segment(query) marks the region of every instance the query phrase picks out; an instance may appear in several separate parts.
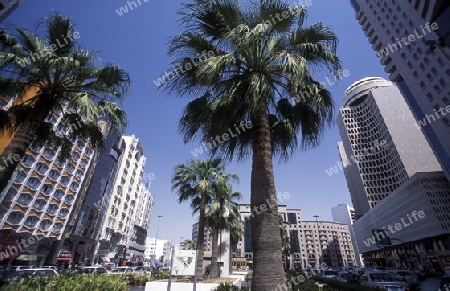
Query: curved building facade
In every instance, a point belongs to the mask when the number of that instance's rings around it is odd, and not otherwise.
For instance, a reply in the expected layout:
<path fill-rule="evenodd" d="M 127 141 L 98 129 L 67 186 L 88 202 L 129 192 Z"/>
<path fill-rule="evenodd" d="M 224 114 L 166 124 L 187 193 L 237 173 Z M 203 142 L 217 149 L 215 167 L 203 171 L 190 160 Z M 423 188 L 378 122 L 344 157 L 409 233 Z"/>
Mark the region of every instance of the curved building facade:
<path fill-rule="evenodd" d="M 408 180 L 410 176 L 419 171 L 437 171 L 441 169 L 429 146 L 417 125 L 411 111 L 394 84 L 382 78 L 376 77 L 370 77 L 358 81 L 351 85 L 345 92 L 338 120 L 340 133 L 343 140 L 338 146 L 353 203 L 357 217 L 360 217 L 382 200 L 403 183 Z"/>

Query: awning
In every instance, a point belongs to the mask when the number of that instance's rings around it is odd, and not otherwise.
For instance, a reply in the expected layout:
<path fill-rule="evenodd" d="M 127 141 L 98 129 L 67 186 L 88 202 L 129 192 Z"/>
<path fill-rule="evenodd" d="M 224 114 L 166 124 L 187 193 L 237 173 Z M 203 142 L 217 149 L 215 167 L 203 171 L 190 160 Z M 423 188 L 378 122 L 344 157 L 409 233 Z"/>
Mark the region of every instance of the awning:
<path fill-rule="evenodd" d="M 71 258 L 62 257 L 60 258 L 55 259 L 58 261 L 71 261 Z"/>

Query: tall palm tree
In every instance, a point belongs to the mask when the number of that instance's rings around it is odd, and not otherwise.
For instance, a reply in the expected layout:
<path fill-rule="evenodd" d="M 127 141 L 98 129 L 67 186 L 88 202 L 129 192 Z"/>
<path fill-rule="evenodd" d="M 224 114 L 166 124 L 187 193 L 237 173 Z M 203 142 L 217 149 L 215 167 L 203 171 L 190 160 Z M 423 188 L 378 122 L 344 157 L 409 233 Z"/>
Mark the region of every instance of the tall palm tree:
<path fill-rule="evenodd" d="M 219 235 L 223 230 L 231 232 L 235 232 L 239 231 L 239 222 L 241 222 L 240 216 L 237 210 L 237 204 L 232 199 L 241 199 L 242 195 L 238 192 L 232 192 L 232 186 L 229 184 L 225 184 L 220 190 L 212 193 L 211 201 L 209 205 L 207 205 L 205 212 L 205 225 L 209 228 L 213 238 L 212 241 L 212 253 L 210 277 L 216 278 L 219 274 L 218 269 L 218 257 L 222 255 L 221 250 L 219 250 Z M 221 240 L 220 245 L 222 245 Z"/>
<path fill-rule="evenodd" d="M 219 191 L 224 184 L 231 180 L 236 180 L 237 176 L 232 174 L 224 173 L 224 166 L 221 159 L 210 159 L 197 161 L 191 159 L 188 164 L 180 164 L 176 165 L 172 181 L 172 190 L 176 191 L 179 203 L 190 200 L 193 213 L 199 213 L 198 231 L 197 238 L 197 256 L 199 261 L 197 265 L 196 273 L 199 277 L 203 276 L 204 239 L 205 221 L 205 210 L 206 206 L 210 201 L 212 193 Z"/>
<path fill-rule="evenodd" d="M 164 89 L 179 96 L 195 98 L 185 106 L 179 127 L 186 143 L 198 137 L 211 145 L 211 154 L 220 156 L 230 160 L 236 156 L 240 161 L 252 154 L 251 201 L 252 212 L 259 212 L 252 220 L 252 244 L 254 256 L 253 290 L 272 290 L 286 283 L 282 263 L 281 244 L 272 160 L 275 155 L 285 162 L 299 148 L 303 150 L 317 146 L 327 126 L 332 124 L 334 105 L 330 92 L 314 79 L 323 68 L 337 74 L 341 63 L 336 55 L 337 38 L 330 28 L 321 23 L 305 25 L 306 11 L 303 7 L 293 7 L 279 0 L 254 2 L 244 7 L 240 6 L 238 0 L 194 0 L 189 4 L 185 4 L 181 12 L 183 31 L 172 39 L 169 48 L 169 54 L 174 57 L 173 65 L 180 69 L 166 83 Z"/>
<path fill-rule="evenodd" d="M 68 136 L 90 141 L 93 146 L 102 146 L 103 136 L 98 124 L 99 120 L 103 119 L 112 127 L 125 126 L 126 114 L 116 103 L 121 101 L 130 84 L 129 74 L 122 68 L 113 64 L 99 65 L 96 54 L 82 49 L 76 44 L 80 35 L 75 25 L 69 17 L 54 13 L 47 16 L 35 32 L 16 26 L 10 33 L 0 28 L 0 96 L 6 96 L 9 105 L 0 111 L 0 130 L 14 137 L 2 153 L 0 160 L 4 161 L 13 156 L 22 157 L 30 144 L 34 141 L 50 141 L 50 145 L 62 147 L 62 157 L 66 157 L 72 146 Z M 53 131 L 53 125 L 44 119 L 54 112 L 63 112 L 63 121 L 69 131 L 67 136 L 58 134 Z M 0 190 L 6 186 L 20 159 L 9 159 L 12 161 L 0 167 Z"/>

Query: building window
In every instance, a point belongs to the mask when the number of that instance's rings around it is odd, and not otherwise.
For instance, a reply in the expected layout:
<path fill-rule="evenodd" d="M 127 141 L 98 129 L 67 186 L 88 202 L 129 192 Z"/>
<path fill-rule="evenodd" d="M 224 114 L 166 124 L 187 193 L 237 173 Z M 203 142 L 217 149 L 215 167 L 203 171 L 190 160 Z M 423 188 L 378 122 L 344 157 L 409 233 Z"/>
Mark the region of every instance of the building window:
<path fill-rule="evenodd" d="M 24 217 L 24 213 L 20 212 L 18 212 L 14 211 L 13 213 L 12 211 L 8 217 L 7 222 L 11 224 L 16 224 L 14 225 L 20 224 Z"/>

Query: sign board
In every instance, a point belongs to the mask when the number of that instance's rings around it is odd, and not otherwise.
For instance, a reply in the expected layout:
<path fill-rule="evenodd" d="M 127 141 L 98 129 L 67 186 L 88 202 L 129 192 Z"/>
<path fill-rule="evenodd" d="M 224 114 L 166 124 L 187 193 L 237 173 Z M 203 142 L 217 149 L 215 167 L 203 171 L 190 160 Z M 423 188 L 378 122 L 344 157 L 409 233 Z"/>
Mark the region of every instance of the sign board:
<path fill-rule="evenodd" d="M 377 246 L 391 246 L 392 244 L 387 230 L 385 229 L 372 229 L 372 233 L 375 240 Z"/>
<path fill-rule="evenodd" d="M 173 265 L 171 274 L 174 275 L 183 275 L 194 276 L 195 274 L 196 251 L 197 250 L 181 250 L 177 248 L 175 248 L 174 256 L 173 261 Z"/>

